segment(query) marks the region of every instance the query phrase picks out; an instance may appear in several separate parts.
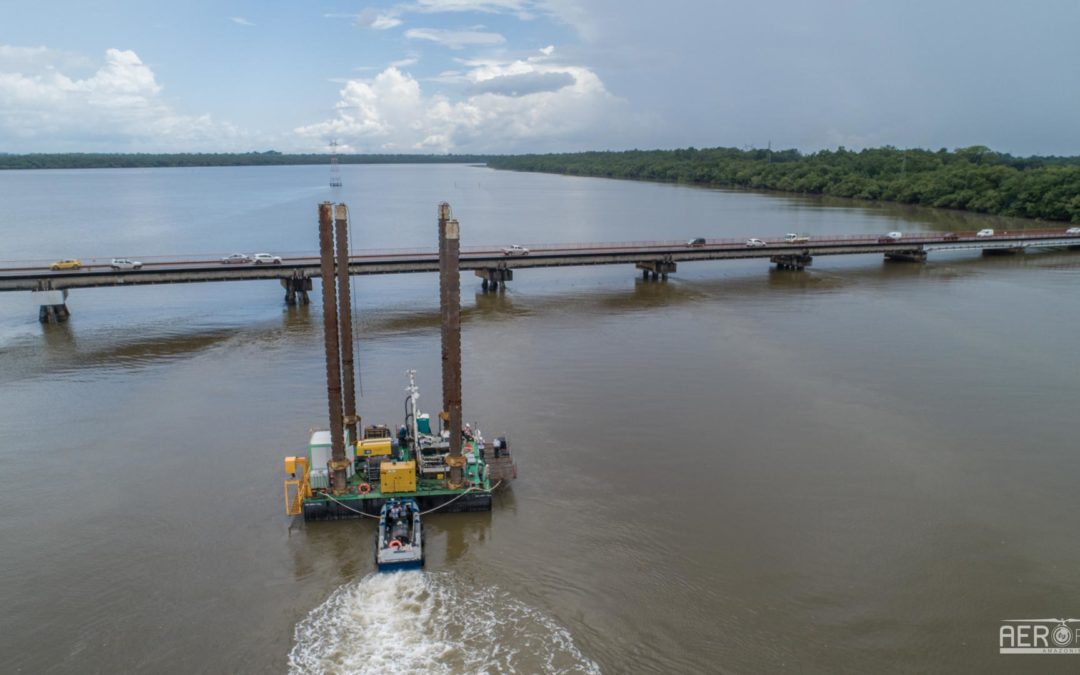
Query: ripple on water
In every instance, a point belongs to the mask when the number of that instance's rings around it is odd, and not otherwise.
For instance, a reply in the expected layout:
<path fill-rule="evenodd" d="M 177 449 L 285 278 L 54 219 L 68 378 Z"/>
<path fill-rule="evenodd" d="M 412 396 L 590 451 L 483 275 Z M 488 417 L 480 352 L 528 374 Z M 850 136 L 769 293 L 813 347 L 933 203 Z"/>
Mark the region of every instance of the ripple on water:
<path fill-rule="evenodd" d="M 355 674 L 397 672 L 451 673 L 479 672 L 600 673 L 598 665 L 579 651 L 568 631 L 540 612 L 492 587 L 478 587 L 450 573 L 411 572 L 390 574 L 374 574 L 336 589 L 324 603 L 310 612 L 295 628 L 293 648 L 289 655 L 289 673 L 342 673 Z"/>

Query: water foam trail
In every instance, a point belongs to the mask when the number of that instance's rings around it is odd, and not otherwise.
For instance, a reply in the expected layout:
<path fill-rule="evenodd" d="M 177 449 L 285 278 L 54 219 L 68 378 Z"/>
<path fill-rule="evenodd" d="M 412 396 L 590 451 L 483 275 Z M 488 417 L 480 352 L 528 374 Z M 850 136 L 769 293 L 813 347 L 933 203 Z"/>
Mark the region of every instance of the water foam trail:
<path fill-rule="evenodd" d="M 289 655 L 289 669 L 292 674 L 323 673 L 361 674 L 396 672 L 450 673 L 482 672 L 600 673 L 598 665 L 580 653 L 568 631 L 535 609 L 492 587 L 477 587 L 449 573 L 410 572 L 389 574 L 374 574 L 340 588 L 295 627 L 294 646 Z"/>

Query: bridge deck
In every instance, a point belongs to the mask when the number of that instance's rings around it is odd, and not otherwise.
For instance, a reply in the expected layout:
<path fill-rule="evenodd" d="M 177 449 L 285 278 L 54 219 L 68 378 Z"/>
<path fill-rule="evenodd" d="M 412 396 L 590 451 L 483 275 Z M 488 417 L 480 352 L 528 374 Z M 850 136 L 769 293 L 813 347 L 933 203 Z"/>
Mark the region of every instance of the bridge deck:
<path fill-rule="evenodd" d="M 1080 235 L 1067 235 L 1062 228 L 1050 230 L 1027 230 L 979 238 L 973 234 L 925 233 L 906 235 L 903 239 L 883 241 L 881 235 L 815 236 L 810 242 L 790 244 L 776 239 L 765 239 L 765 246 L 748 247 L 745 239 L 709 239 L 704 246 L 689 246 L 683 241 L 634 242 L 545 245 L 531 247 L 528 256 L 505 256 L 501 248 L 475 247 L 463 249 L 460 262 L 461 270 L 548 267 L 759 258 L 788 255 L 818 256 L 975 249 L 1009 249 L 1039 247 L 1080 247 Z M 0 262 L 0 291 L 9 291 L 154 284 L 232 281 L 320 276 L 319 261 L 313 254 L 284 257 L 281 265 L 223 265 L 216 256 L 191 256 L 179 259 L 146 259 L 141 270 L 112 270 L 107 262 L 91 260 L 78 271 L 50 271 L 48 262 Z M 438 255 L 433 249 L 371 251 L 350 257 L 350 275 L 438 272 Z"/>

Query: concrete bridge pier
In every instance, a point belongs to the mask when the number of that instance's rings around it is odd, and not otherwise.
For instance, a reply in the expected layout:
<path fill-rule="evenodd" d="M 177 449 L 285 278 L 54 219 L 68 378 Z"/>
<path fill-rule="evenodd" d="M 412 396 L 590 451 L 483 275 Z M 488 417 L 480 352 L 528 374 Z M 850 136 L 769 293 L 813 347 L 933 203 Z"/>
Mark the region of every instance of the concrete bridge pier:
<path fill-rule="evenodd" d="M 775 255 L 770 257 L 770 262 L 776 264 L 778 270 L 793 270 L 800 271 L 812 265 L 812 257 L 808 254 L 787 254 L 783 255 Z"/>
<path fill-rule="evenodd" d="M 920 249 L 912 249 L 914 250 L 894 251 L 886 252 L 884 255 L 886 261 L 909 262 L 915 262 L 922 263 L 926 261 L 927 257 L 927 251 Z"/>
<path fill-rule="evenodd" d="M 505 283 L 509 281 L 513 280 L 513 270 L 506 267 L 497 267 L 493 268 L 488 268 L 476 269 L 474 272 L 476 276 L 482 279 L 482 290 L 486 292 L 489 290 L 494 291 L 498 290 L 501 283 L 505 290 Z"/>
<path fill-rule="evenodd" d="M 668 260 L 656 260 L 658 261 L 639 262 L 635 264 L 636 268 L 642 270 L 642 274 L 643 280 L 650 280 L 655 281 L 660 280 L 667 281 L 669 273 L 675 273 L 677 270 L 677 265 L 674 261 Z"/>
<path fill-rule="evenodd" d="M 44 323 L 54 322 L 59 323 L 65 322 L 70 317 L 70 312 L 66 305 L 67 290 L 56 290 L 49 289 L 45 290 L 32 291 L 32 296 L 39 305 L 39 322 Z"/>
<path fill-rule="evenodd" d="M 293 277 L 280 279 L 280 283 L 285 290 L 285 303 L 290 306 L 300 304 L 305 305 L 309 304 L 309 299 L 308 292 L 312 290 L 312 278 L 296 273 Z"/>

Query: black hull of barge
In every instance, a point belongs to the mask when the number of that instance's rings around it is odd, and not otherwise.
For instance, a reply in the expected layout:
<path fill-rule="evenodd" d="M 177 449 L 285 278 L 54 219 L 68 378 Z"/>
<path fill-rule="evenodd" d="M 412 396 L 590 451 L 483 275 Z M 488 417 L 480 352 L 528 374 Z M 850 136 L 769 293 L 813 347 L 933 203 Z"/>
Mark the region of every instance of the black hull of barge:
<path fill-rule="evenodd" d="M 364 517 L 357 510 L 368 516 L 378 518 L 382 506 L 386 499 L 382 498 L 352 499 L 339 501 L 312 499 L 305 500 L 303 507 L 303 517 L 305 521 L 322 521 L 356 519 Z M 444 495 L 420 497 L 414 497 L 423 512 L 438 508 L 437 513 L 486 512 L 492 511 L 492 495 L 487 492 L 463 495 Z"/>

